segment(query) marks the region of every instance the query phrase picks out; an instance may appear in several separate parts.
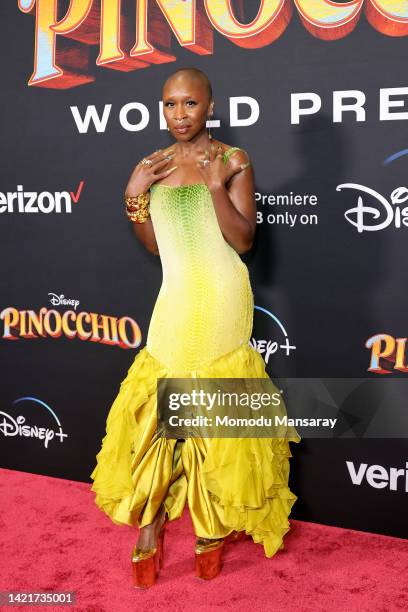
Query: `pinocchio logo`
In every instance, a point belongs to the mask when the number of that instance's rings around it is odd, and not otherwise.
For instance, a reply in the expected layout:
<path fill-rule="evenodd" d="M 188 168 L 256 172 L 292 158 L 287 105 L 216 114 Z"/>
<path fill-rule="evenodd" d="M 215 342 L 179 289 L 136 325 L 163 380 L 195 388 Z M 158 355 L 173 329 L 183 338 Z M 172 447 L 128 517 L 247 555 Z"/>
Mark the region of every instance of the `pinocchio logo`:
<path fill-rule="evenodd" d="M 8 340 L 32 339 L 49 337 L 55 339 L 64 336 L 71 340 L 75 338 L 79 340 L 111 345 L 126 349 L 138 348 L 141 342 L 141 332 L 139 326 L 131 317 L 125 316 L 119 318 L 101 313 L 69 310 L 62 312 L 42 306 L 38 312 L 31 310 L 19 310 L 13 307 L 7 307 L 0 312 L 0 319 L 4 321 L 3 339 Z"/>
<path fill-rule="evenodd" d="M 328 0 L 261 0 L 256 17 L 249 24 L 245 12 L 245 3 L 237 3 L 233 9 L 231 0 L 186 0 L 177 2 L 173 0 L 102 0 L 98 3 L 91 0 L 71 0 L 68 7 L 59 0 L 18 0 L 19 10 L 35 17 L 34 70 L 27 85 L 63 89 L 80 86 L 94 81 L 89 64 L 91 46 L 98 45 L 100 51 L 95 64 L 104 68 L 129 72 L 156 65 L 177 61 L 172 48 L 173 35 L 178 44 L 189 52 L 200 55 L 208 55 L 214 52 L 214 30 L 240 48 L 255 49 L 269 45 L 282 36 L 296 11 L 304 27 L 314 36 L 323 40 L 335 40 L 349 35 L 355 28 L 363 12 L 370 25 L 382 34 L 390 36 L 408 36 L 408 21 L 402 1 L 378 0 L 352 0 L 341 3 Z"/>
<path fill-rule="evenodd" d="M 390 335 L 382 333 L 373 336 L 368 339 L 365 344 L 366 348 L 371 349 L 371 354 L 370 365 L 368 371 L 379 374 L 389 374 L 394 370 L 404 372 L 408 372 L 408 366 L 405 358 L 407 338 L 395 338 Z"/>

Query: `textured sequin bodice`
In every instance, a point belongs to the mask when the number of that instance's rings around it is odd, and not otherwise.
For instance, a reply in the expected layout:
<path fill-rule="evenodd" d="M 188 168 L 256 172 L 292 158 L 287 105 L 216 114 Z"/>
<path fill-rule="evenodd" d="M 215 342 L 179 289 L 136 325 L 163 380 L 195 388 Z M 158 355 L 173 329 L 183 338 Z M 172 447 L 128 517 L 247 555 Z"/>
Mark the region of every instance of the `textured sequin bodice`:
<path fill-rule="evenodd" d="M 179 375 L 192 371 L 235 349 L 249 341 L 252 329 L 254 300 L 247 268 L 237 253 L 225 240 L 220 229 L 210 193 L 206 185 L 202 183 L 178 186 L 168 186 L 154 183 L 150 190 L 150 212 L 161 259 L 163 278 L 150 323 L 146 345 L 148 352 Z M 224 153 L 224 162 L 238 148 L 234 147 Z"/>

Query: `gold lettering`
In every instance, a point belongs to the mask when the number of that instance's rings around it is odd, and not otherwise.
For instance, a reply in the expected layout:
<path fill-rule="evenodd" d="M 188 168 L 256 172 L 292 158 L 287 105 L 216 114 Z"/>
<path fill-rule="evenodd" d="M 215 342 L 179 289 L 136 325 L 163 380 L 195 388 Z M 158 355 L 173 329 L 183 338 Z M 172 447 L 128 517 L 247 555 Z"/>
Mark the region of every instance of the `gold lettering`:
<path fill-rule="evenodd" d="M 243 24 L 238 21 L 235 16 L 231 4 L 231 0 L 205 0 L 205 5 L 208 17 L 214 28 L 236 45 L 247 48 L 256 48 L 263 47 L 270 44 L 282 35 L 291 19 L 293 10 L 292 3 L 284 0 L 270 0 L 260 1 L 260 7 L 257 15 L 250 24 Z"/>
<path fill-rule="evenodd" d="M 373 28 L 386 35 L 391 36 L 404 36 L 408 35 L 408 0 L 366 0 L 365 9 L 366 18 Z"/>

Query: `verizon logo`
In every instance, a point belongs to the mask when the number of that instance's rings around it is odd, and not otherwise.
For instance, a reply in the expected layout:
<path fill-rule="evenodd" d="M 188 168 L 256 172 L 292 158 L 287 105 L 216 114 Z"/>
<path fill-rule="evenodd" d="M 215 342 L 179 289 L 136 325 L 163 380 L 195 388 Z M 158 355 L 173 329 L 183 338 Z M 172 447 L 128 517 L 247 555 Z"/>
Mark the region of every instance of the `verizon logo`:
<path fill-rule="evenodd" d="M 387 488 L 392 491 L 401 491 L 408 492 L 408 463 L 407 461 L 404 468 L 400 468 L 394 467 L 386 468 L 380 465 L 369 465 L 363 462 L 356 467 L 353 461 L 346 461 L 346 463 L 352 483 L 357 486 L 361 485 L 364 481 L 370 486 L 377 489 L 382 489 Z"/>
<path fill-rule="evenodd" d="M 24 191 L 23 186 L 17 184 L 17 191 L 13 192 L 0 192 L 0 213 L 72 213 L 72 203 L 78 204 L 84 186 L 84 182 L 82 179 L 75 191 L 60 191 L 54 192 L 44 191 L 40 192 L 30 191 Z"/>

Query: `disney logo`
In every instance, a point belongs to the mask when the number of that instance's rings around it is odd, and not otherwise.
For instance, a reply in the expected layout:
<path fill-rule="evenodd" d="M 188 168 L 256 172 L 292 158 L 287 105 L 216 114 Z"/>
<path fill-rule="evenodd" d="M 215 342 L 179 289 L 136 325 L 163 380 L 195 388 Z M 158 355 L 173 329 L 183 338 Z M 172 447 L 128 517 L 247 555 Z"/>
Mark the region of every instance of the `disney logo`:
<path fill-rule="evenodd" d="M 336 190 L 339 191 L 343 188 L 349 188 L 361 191 L 374 197 L 376 201 L 377 206 L 364 206 L 362 195 L 358 197 L 357 206 L 346 211 L 344 215 L 348 222 L 357 228 L 358 232 L 369 231 L 378 231 L 387 227 L 393 223 L 396 228 L 400 228 L 402 224 L 408 227 L 408 206 L 401 209 L 400 205 L 408 200 L 408 188 L 404 187 L 399 187 L 392 191 L 389 201 L 379 193 L 372 189 L 362 185 L 351 183 L 346 183 L 337 186 Z M 354 219 L 350 215 L 355 215 Z"/>
<path fill-rule="evenodd" d="M 259 339 L 251 338 L 249 343 L 258 353 L 266 355 L 264 357 L 265 364 L 268 364 L 270 355 L 273 355 L 277 351 L 278 347 L 278 343 L 275 341 Z"/>
<path fill-rule="evenodd" d="M 66 305 L 73 306 L 73 307 L 75 311 L 77 307 L 80 303 L 80 300 L 69 299 L 67 298 L 62 294 L 59 296 L 56 294 L 49 292 L 48 295 L 53 296 L 50 299 L 51 304 L 55 306 L 62 305 Z"/>
<path fill-rule="evenodd" d="M 291 345 L 288 337 L 285 337 L 285 344 L 280 344 L 276 341 L 260 339 L 250 338 L 249 344 L 258 352 L 262 355 L 264 355 L 264 361 L 268 366 L 270 356 L 276 353 L 278 349 L 282 349 L 286 351 L 286 355 L 288 356 L 291 350 L 296 348 L 295 346 Z"/>
<path fill-rule="evenodd" d="M 63 438 L 68 436 L 64 434 L 61 426 L 56 430 L 49 428 L 34 426 L 24 425 L 26 418 L 21 415 L 14 419 L 10 414 L 0 411 L 0 416 L 4 417 L 0 422 L 0 432 L 6 437 L 15 436 L 37 438 L 44 441 L 45 448 L 48 448 L 48 442 L 55 437 L 59 437 L 60 441 L 63 442 Z"/>

